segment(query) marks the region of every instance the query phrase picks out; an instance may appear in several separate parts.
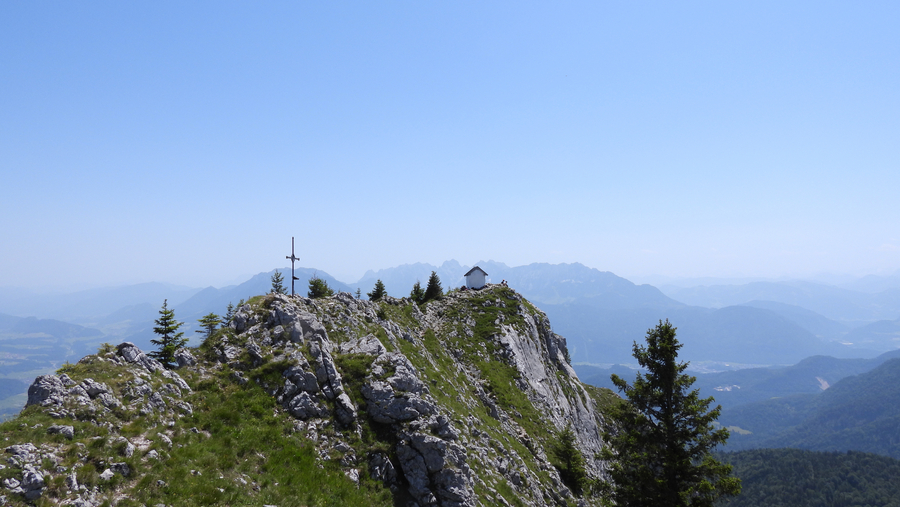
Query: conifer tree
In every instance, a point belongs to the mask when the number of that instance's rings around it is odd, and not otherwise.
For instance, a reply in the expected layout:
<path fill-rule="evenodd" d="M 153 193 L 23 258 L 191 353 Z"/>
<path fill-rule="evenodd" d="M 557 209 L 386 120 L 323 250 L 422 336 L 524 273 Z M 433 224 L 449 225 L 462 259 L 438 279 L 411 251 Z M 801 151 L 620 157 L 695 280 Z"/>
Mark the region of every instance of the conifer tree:
<path fill-rule="evenodd" d="M 361 289 L 359 288 L 358 287 L 355 293 L 357 300 L 361 299 Z"/>
<path fill-rule="evenodd" d="M 313 276 L 309 281 L 308 297 L 313 298 L 317 298 L 326 297 L 334 295 L 334 291 L 330 288 L 325 280 L 317 276 Z"/>
<path fill-rule="evenodd" d="M 382 281 L 378 278 L 372 292 L 366 294 L 370 301 L 378 301 L 388 294 Z"/>
<path fill-rule="evenodd" d="M 417 280 L 412 289 L 410 294 L 410 298 L 414 303 L 420 304 L 424 302 L 425 298 L 425 292 L 422 288 L 420 282 Z"/>
<path fill-rule="evenodd" d="M 229 303 L 226 310 L 226 314 L 224 318 L 224 325 L 228 325 L 232 321 L 234 313 L 234 306 L 230 301 Z"/>
<path fill-rule="evenodd" d="M 425 290 L 424 298 L 423 302 L 427 302 L 432 300 L 439 299 L 443 294 L 441 283 L 439 278 L 435 271 L 432 271 L 427 286 Z"/>
<path fill-rule="evenodd" d="M 271 277 L 271 282 L 272 286 L 269 294 L 287 294 L 286 290 L 283 284 L 283 276 L 277 269 Z"/>
<path fill-rule="evenodd" d="M 632 386 L 616 375 L 612 375 L 612 381 L 626 396 L 629 402 L 614 407 L 612 414 L 618 428 L 603 435 L 609 446 L 601 455 L 611 462 L 609 473 L 611 480 L 605 487 L 610 500 L 620 507 L 658 505 L 677 507 L 697 506 L 712 507 L 719 497 L 737 495 L 740 491 L 740 480 L 730 476 L 732 466 L 723 464 L 714 459 L 711 452 L 717 445 L 724 444 L 729 435 L 727 428 L 715 429 L 713 424 L 720 414 L 720 406 L 710 410 L 713 397 L 701 399 L 698 390 L 689 390 L 696 378 L 684 373 L 689 363 L 677 361 L 677 352 L 683 346 L 675 337 L 676 328 L 667 321 L 648 331 L 645 346 L 633 345 L 633 354 L 646 373 L 637 375 Z"/>
<path fill-rule="evenodd" d="M 582 454 L 575 444 L 576 440 L 576 436 L 570 425 L 559 433 L 557 440 L 551 447 L 551 454 L 554 459 L 554 464 L 557 468 L 564 483 L 578 496 L 582 495 L 590 482 L 586 471 L 585 460 Z"/>
<path fill-rule="evenodd" d="M 153 328 L 153 332 L 161 337 L 158 339 L 151 339 L 151 343 L 157 346 L 159 350 L 148 352 L 149 356 L 156 359 L 166 367 L 171 367 L 174 362 L 174 356 L 176 351 L 186 345 L 188 340 L 183 337 L 183 332 L 177 330 L 184 324 L 175 320 L 174 311 L 167 308 L 167 300 L 164 300 L 164 304 L 159 312 L 160 317 L 155 320 L 156 327 Z"/>
<path fill-rule="evenodd" d="M 210 313 L 198 320 L 198 321 L 204 329 L 196 330 L 194 331 L 198 333 L 206 333 L 204 340 L 209 339 L 216 330 L 218 325 L 222 323 L 222 318 L 211 311 Z"/>

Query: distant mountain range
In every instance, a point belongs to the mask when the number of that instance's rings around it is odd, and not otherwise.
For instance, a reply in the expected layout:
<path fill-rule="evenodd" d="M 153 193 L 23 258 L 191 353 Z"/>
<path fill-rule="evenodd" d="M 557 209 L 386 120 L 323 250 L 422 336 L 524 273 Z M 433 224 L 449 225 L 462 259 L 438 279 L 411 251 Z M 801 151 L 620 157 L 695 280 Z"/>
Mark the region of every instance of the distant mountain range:
<path fill-rule="evenodd" d="M 712 396 L 723 408 L 723 413 L 728 413 L 732 408 L 748 404 L 798 395 L 814 395 L 822 392 L 843 379 L 871 371 L 891 359 L 900 358 L 900 349 L 869 359 L 842 359 L 826 356 L 809 357 L 791 366 L 772 368 L 750 368 L 713 373 L 695 374 L 696 380 L 692 387 L 699 389 L 703 397 Z M 609 376 L 614 373 L 630 382 L 638 371 L 621 365 L 604 368 L 582 364 L 573 366 L 583 382 L 617 391 Z"/>
<path fill-rule="evenodd" d="M 642 341 L 648 328 L 667 318 L 678 328 L 679 339 L 685 344 L 681 356 L 698 367 L 706 363 L 711 370 L 794 364 L 809 356 L 826 355 L 840 358 L 871 357 L 900 347 L 900 276 L 863 278 L 840 287 L 807 282 L 755 282 L 738 285 L 716 285 L 686 288 L 667 286 L 662 290 L 647 284 L 637 285 L 617 275 L 577 264 L 532 264 L 513 268 L 495 260 L 476 263 L 488 273 L 489 283 L 505 281 L 548 314 L 557 333 L 567 338 L 573 362 L 606 365 L 633 363 L 632 342 Z M 39 371 L 38 363 L 46 370 L 70 354 L 69 348 L 108 342 L 130 341 L 149 349 L 153 324 L 164 299 L 185 324 L 182 329 L 196 344 L 197 319 L 210 312 L 224 315 L 227 305 L 270 290 L 272 271 L 258 274 L 238 285 L 202 289 L 159 283 L 150 283 L 82 291 L 68 294 L 40 295 L 18 289 L 0 288 L 0 311 L 15 319 L 31 315 L 44 326 L 45 349 L 70 339 L 62 328 L 51 330 L 47 319 L 80 326 L 87 335 L 47 356 L 20 354 L 2 359 L 8 371 Z M 433 270 L 438 274 L 446 291 L 464 285 L 463 274 L 471 268 L 451 259 L 438 266 L 420 263 L 367 272 L 357 283 L 343 283 L 323 271 L 310 268 L 296 268 L 296 292 L 305 295 L 309 278 L 318 275 L 337 291 L 369 293 L 380 278 L 391 296 L 406 297 L 417 280 L 424 285 Z M 0 336 L 9 351 L 25 345 L 10 333 Z M 281 268 L 287 288 L 290 284 L 290 268 Z"/>
<path fill-rule="evenodd" d="M 869 357 L 900 347 L 900 320 L 875 321 L 882 316 L 900 318 L 900 290 L 892 286 L 895 277 L 868 277 L 859 281 L 860 287 L 889 289 L 874 294 L 809 282 L 756 282 L 740 285 L 681 288 L 669 287 L 667 295 L 651 285 L 637 285 L 617 275 L 577 264 L 535 264 L 513 267 L 494 261 L 482 261 L 476 264 L 489 273 L 490 282 L 506 281 L 547 312 L 556 326 L 556 331 L 567 338 L 574 361 L 599 364 L 631 363 L 631 342 L 642 340 L 646 330 L 667 317 L 678 327 L 684 355 L 694 361 L 714 361 L 748 365 L 792 364 L 811 355 L 832 355 L 838 357 Z M 196 320 L 210 311 L 223 314 L 227 305 L 269 290 L 273 271 L 256 275 L 240 285 L 200 289 L 156 283 L 83 291 L 66 295 L 44 296 L 0 289 L 0 309 L 7 313 L 65 320 L 99 330 L 113 341 L 127 339 L 145 347 L 153 336 L 152 323 L 164 298 L 189 332 L 197 328 Z M 355 284 L 346 284 L 310 267 L 296 269 L 298 292 L 305 295 L 308 278 L 319 275 L 337 291 L 369 293 L 378 279 L 383 281 L 390 296 L 406 297 L 416 281 L 424 284 L 433 270 L 440 276 L 445 290 L 462 285 L 467 267 L 452 259 L 439 266 L 419 263 L 368 272 Z M 837 320 L 823 315 L 817 308 L 842 317 Z M 285 284 L 289 286 L 290 270 L 284 267 Z"/>
<path fill-rule="evenodd" d="M 889 283 L 884 284 L 889 288 L 882 291 L 872 293 L 805 281 L 789 281 L 787 282 L 755 282 L 742 285 L 725 285 L 697 286 L 688 288 L 668 286 L 660 287 L 665 294 L 686 304 L 714 308 L 745 304 L 755 301 L 763 301 L 781 303 L 804 308 L 822 315 L 830 319 L 852 325 L 880 320 L 892 320 L 900 317 L 900 289 Z M 874 283 L 870 280 L 862 286 L 873 287 Z"/>
<path fill-rule="evenodd" d="M 781 368 L 759 368 L 697 375 L 693 387 L 699 389 L 702 397 L 712 396 L 722 409 L 718 422 L 733 431 L 724 451 L 760 448 L 795 448 L 819 451 L 862 451 L 900 459 L 900 372 L 900 349 L 871 359 L 840 359 L 822 356 L 808 358 L 795 365 Z M 600 368 L 587 365 L 574 365 L 582 382 L 617 390 L 609 378 L 613 372 L 629 382 L 633 380 L 638 371 L 619 365 L 608 368 Z"/>

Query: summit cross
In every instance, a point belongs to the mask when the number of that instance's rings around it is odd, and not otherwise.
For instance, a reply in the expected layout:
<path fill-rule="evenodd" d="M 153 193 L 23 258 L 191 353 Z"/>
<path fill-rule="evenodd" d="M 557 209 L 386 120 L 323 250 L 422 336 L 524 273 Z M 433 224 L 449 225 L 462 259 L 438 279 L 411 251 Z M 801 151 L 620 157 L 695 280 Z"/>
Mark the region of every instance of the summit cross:
<path fill-rule="evenodd" d="M 294 274 L 294 262 L 300 260 L 300 258 L 296 257 L 294 253 L 294 237 L 292 237 L 292 252 L 290 256 L 286 256 L 286 259 L 289 259 L 291 262 L 292 275 L 291 286 L 291 296 L 293 297 L 295 294 L 294 285 L 294 281 L 298 279 Z"/>

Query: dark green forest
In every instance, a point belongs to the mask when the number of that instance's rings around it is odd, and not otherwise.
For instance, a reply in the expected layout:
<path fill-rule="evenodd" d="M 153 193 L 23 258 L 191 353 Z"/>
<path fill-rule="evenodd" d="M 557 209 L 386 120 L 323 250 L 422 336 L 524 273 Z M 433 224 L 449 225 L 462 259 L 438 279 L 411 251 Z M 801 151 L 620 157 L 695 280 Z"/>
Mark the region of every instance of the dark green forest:
<path fill-rule="evenodd" d="M 861 452 L 819 452 L 794 449 L 758 449 L 717 455 L 717 459 L 734 465 L 733 474 L 742 480 L 742 492 L 739 496 L 721 501 L 716 505 L 726 507 L 900 507 L 900 461 L 887 457 Z"/>

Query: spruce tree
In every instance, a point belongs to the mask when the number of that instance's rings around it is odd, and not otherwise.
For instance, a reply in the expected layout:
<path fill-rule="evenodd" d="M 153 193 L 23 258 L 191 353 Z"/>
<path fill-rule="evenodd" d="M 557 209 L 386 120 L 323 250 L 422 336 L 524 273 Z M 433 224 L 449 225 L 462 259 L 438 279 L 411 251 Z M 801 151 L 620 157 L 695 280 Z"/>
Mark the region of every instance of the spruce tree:
<path fill-rule="evenodd" d="M 157 346 L 159 350 L 148 352 L 149 356 L 156 359 L 166 367 L 171 367 L 174 362 L 174 356 L 176 351 L 186 345 L 188 340 L 183 337 L 183 332 L 177 330 L 184 324 L 175 320 L 174 311 L 167 308 L 167 300 L 164 300 L 164 304 L 159 312 L 160 317 L 154 321 L 156 325 L 152 330 L 161 337 L 158 339 L 151 339 L 151 343 Z"/>
<path fill-rule="evenodd" d="M 410 294 L 410 298 L 414 303 L 420 304 L 424 302 L 425 298 L 425 292 L 422 288 L 420 282 L 417 280 L 412 289 Z"/>
<path fill-rule="evenodd" d="M 230 301 L 229 303 L 226 310 L 226 314 L 224 318 L 224 325 L 228 325 L 232 321 L 235 307 L 234 306 Z"/>
<path fill-rule="evenodd" d="M 388 294 L 382 281 L 378 278 L 372 292 L 366 294 L 370 301 L 378 301 Z"/>
<path fill-rule="evenodd" d="M 316 276 L 315 276 L 310 279 L 308 284 L 309 288 L 308 293 L 308 297 L 313 298 L 317 298 L 326 297 L 334 295 L 334 291 L 330 288 L 325 280 Z"/>
<path fill-rule="evenodd" d="M 194 331 L 198 333 L 206 333 L 204 340 L 209 339 L 216 330 L 218 325 L 222 323 L 222 318 L 211 311 L 210 313 L 198 320 L 198 321 L 204 329 L 196 330 Z"/>
<path fill-rule="evenodd" d="M 432 271 L 427 286 L 425 290 L 424 298 L 423 302 L 427 302 L 432 300 L 439 299 L 443 294 L 441 283 L 439 278 L 435 271 Z"/>
<path fill-rule="evenodd" d="M 605 487 L 610 498 L 618 507 L 661 505 L 676 507 L 698 506 L 711 507 L 721 496 L 732 496 L 740 493 L 740 480 L 730 476 L 732 466 L 723 464 L 714 459 L 711 452 L 717 445 L 724 444 L 730 434 L 723 428 L 716 429 L 713 424 L 720 414 L 720 406 L 710 410 L 713 397 L 701 399 L 698 390 L 689 390 L 696 378 L 684 373 L 689 363 L 677 361 L 677 352 L 683 346 L 675 337 L 676 328 L 667 321 L 648 331 L 645 346 L 633 345 L 633 354 L 646 373 L 638 374 L 631 386 L 615 374 L 611 379 L 630 401 L 614 407 L 612 414 L 616 428 L 603 435 L 609 446 L 601 455 L 610 462 L 609 474 L 611 480 Z"/>
<path fill-rule="evenodd" d="M 570 425 L 558 434 L 557 439 L 550 448 L 554 466 L 558 469 L 563 482 L 577 495 L 581 497 L 590 482 L 586 469 L 585 459 L 575 444 L 576 440 L 575 434 Z"/>
<path fill-rule="evenodd" d="M 283 276 L 277 269 L 271 277 L 271 287 L 270 294 L 287 294 L 286 290 L 283 284 Z"/>

